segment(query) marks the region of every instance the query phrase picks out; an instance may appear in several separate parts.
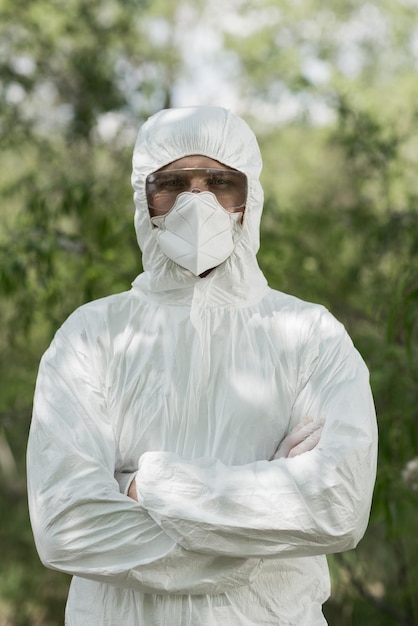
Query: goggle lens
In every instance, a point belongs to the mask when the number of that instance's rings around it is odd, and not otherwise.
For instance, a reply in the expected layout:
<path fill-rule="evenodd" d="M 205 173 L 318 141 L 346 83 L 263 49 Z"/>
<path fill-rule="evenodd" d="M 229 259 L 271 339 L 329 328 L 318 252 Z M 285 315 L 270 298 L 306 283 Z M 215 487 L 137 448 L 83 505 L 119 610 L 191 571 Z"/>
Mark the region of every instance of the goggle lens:
<path fill-rule="evenodd" d="M 184 168 L 158 171 L 149 175 L 146 180 L 146 193 L 149 207 L 160 214 L 168 212 L 174 204 L 178 195 L 186 191 L 193 192 L 209 191 L 213 193 L 223 208 L 230 211 L 244 208 L 247 197 L 247 177 L 241 172 L 235 170 L 211 168 Z"/>

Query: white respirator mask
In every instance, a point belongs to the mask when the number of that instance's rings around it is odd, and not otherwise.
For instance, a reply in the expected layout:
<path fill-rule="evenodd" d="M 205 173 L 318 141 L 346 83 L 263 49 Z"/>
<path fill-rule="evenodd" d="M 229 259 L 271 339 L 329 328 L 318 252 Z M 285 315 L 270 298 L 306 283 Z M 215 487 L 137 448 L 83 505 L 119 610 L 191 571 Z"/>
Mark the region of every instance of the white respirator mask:
<path fill-rule="evenodd" d="M 243 211 L 231 213 L 224 209 L 212 192 L 203 191 L 198 193 L 188 192 L 180 193 L 170 211 L 164 215 L 151 217 L 151 221 L 154 226 L 159 245 L 164 254 L 179 265 L 187 269 L 197 276 L 221 264 L 230 256 L 242 231 L 242 223 Z"/>

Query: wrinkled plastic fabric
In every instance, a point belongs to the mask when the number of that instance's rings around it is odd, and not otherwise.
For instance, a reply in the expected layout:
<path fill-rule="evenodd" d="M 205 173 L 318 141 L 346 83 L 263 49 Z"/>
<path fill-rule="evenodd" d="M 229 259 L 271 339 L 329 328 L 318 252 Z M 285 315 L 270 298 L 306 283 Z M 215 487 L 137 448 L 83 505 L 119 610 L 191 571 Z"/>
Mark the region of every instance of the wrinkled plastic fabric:
<path fill-rule="evenodd" d="M 73 575 L 66 611 L 67 626 L 147 626 L 167 624 L 171 626 L 317 626 L 325 624 L 321 607 L 329 595 L 329 578 L 325 554 L 354 548 L 363 535 L 368 522 L 376 465 L 376 422 L 367 369 L 341 324 L 323 308 L 269 289 L 256 261 L 263 192 L 258 181 L 261 161 L 255 138 L 244 122 L 222 108 L 189 108 L 160 112 L 142 127 L 135 147 L 132 179 L 135 192 L 135 222 L 145 270 L 134 282 L 131 290 L 82 306 L 64 324 L 41 361 L 28 448 L 28 484 L 30 513 L 36 545 L 44 564 Z M 229 258 L 203 280 L 165 257 L 158 245 L 146 206 L 144 180 L 149 173 L 187 154 L 204 154 L 248 175 L 249 193 L 243 224 L 244 232 Z M 293 458 L 271 460 L 283 436 L 307 417 L 325 422 L 318 447 Z M 135 474 L 139 503 L 125 496 L 129 482 Z"/>

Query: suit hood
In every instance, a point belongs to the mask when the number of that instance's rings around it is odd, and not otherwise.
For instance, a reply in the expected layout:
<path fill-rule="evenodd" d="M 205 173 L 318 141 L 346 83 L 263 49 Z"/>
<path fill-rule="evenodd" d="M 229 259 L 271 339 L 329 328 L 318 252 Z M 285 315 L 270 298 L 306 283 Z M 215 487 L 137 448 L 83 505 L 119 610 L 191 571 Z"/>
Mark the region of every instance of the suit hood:
<path fill-rule="evenodd" d="M 262 166 L 261 154 L 254 134 L 244 120 L 223 107 L 194 106 L 162 110 L 148 119 L 139 130 L 134 149 L 132 178 L 135 208 L 135 226 L 138 242 L 141 249 L 144 272 L 134 281 L 134 287 L 165 301 L 188 302 L 198 291 L 206 293 L 206 305 L 241 303 L 256 299 L 266 288 L 266 281 L 257 264 L 256 256 L 259 246 L 259 232 L 263 201 L 263 192 L 259 179 Z M 212 158 L 229 167 L 244 172 L 248 181 L 248 194 L 244 216 L 242 236 L 238 240 L 230 257 L 203 279 L 194 275 L 168 258 L 161 250 L 149 214 L 145 190 L 146 177 L 151 173 L 176 160 L 189 155 L 202 155 Z"/>

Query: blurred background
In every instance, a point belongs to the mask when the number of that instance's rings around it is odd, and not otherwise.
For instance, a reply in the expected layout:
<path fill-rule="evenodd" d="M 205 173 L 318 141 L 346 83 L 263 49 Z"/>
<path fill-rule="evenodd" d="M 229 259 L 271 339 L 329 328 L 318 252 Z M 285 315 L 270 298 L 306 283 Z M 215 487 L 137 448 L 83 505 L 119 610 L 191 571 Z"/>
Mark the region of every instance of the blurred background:
<path fill-rule="evenodd" d="M 131 155 L 137 129 L 144 119 L 163 107 L 196 104 L 222 104 L 245 118 L 257 133 L 264 158 L 263 182 L 266 198 L 259 261 L 272 287 L 327 306 L 345 325 L 370 368 L 380 428 L 379 470 L 369 530 L 356 551 L 330 557 L 333 593 L 324 610 L 331 626 L 417 626 L 418 620 L 418 0 L 280 0 L 196 0 L 169 2 L 162 0 L 0 0 L 0 328 L 0 626 L 53 626 L 62 624 L 69 577 L 43 568 L 37 557 L 28 520 L 25 484 L 25 451 L 38 361 L 59 325 L 81 303 L 128 288 L 142 266 L 134 234 L 132 191 L 130 185 Z"/>

